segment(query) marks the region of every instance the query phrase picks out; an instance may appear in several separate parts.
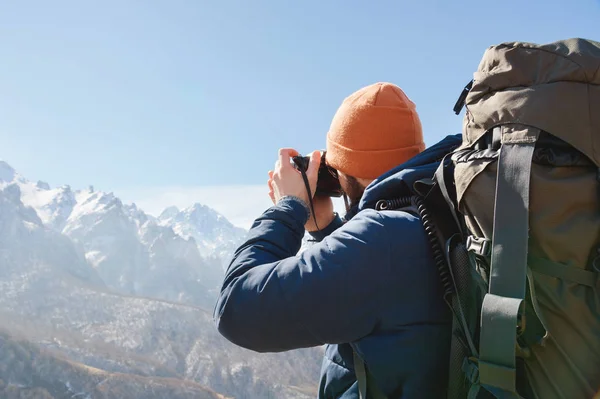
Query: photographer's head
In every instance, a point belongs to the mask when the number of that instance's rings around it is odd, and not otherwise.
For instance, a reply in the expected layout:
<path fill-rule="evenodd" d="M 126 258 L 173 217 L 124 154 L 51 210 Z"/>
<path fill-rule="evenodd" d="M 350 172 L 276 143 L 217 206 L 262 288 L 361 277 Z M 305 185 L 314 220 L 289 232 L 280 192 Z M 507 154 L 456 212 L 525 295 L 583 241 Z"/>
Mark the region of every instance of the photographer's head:
<path fill-rule="evenodd" d="M 329 224 L 333 218 L 333 205 L 330 196 L 339 196 L 345 193 L 351 207 L 359 202 L 366 187 L 375 179 L 394 167 L 406 161 L 424 150 L 425 146 L 423 140 L 421 124 L 415 106 L 398 86 L 388 83 L 376 83 L 359 90 L 345 99 L 333 118 L 327 137 L 327 149 L 324 161 L 321 152 L 315 151 L 308 157 L 301 157 L 296 150 L 288 148 L 279 150 L 279 159 L 273 171 L 269 171 L 269 195 L 274 204 L 286 196 L 295 197 L 310 205 L 312 215 L 305 227 L 310 231 Z"/>
<path fill-rule="evenodd" d="M 414 104 L 398 86 L 388 83 L 377 83 L 360 89 L 345 99 L 333 118 L 327 137 L 327 163 L 340 173 L 340 183 L 353 204 L 360 199 L 365 187 L 372 181 L 387 171 L 411 158 L 425 149 L 421 123 Z"/>

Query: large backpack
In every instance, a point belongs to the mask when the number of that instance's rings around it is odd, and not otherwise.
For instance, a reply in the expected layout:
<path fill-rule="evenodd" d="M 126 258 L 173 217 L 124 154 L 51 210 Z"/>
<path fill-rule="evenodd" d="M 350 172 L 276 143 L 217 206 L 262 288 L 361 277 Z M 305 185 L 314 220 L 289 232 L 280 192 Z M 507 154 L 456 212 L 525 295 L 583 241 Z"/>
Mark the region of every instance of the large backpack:
<path fill-rule="evenodd" d="M 465 105 L 462 145 L 438 168 L 435 179 L 448 204 L 453 223 L 442 220 L 440 208 L 436 209 L 441 239 L 449 268 L 443 277 L 454 316 L 448 398 L 593 398 L 600 388 L 600 43 L 581 39 L 570 39 L 549 44 L 505 43 L 487 49 L 472 82 L 465 89 L 455 108 L 456 113 Z"/>

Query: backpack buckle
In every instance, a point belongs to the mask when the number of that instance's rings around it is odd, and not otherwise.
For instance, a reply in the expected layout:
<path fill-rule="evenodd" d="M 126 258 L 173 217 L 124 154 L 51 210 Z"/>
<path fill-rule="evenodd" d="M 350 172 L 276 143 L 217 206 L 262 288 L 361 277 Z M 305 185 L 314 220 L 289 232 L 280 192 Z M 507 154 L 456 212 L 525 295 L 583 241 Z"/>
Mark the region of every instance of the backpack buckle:
<path fill-rule="evenodd" d="M 471 80 L 464 88 L 461 93 L 454 106 L 453 109 L 456 115 L 459 115 L 466 102 L 466 99 L 473 85 L 473 80 Z"/>
<path fill-rule="evenodd" d="M 484 238 L 480 238 L 472 235 L 468 235 L 466 242 L 466 247 L 468 251 L 473 252 L 478 255 L 486 257 L 489 257 L 491 253 L 491 240 Z"/>

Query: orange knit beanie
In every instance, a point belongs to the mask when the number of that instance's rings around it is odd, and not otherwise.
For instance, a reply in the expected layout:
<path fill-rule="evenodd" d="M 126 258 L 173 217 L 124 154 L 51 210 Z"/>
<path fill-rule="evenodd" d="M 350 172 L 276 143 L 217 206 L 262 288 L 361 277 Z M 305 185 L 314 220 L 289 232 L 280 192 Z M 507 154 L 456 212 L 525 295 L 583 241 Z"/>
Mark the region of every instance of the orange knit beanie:
<path fill-rule="evenodd" d="M 421 123 L 414 104 L 398 86 L 388 83 L 376 83 L 359 90 L 345 99 L 333 119 L 327 137 L 327 162 L 336 169 L 347 175 L 359 178 L 374 179 L 396 166 L 406 161 L 425 149 Z"/>

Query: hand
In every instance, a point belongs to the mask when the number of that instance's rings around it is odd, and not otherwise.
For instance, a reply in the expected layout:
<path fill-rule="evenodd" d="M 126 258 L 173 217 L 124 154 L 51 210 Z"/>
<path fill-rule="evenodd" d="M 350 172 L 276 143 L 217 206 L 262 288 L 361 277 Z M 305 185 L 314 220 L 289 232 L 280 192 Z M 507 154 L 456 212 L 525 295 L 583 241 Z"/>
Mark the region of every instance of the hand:
<path fill-rule="evenodd" d="M 298 152 L 292 149 L 279 149 L 279 159 L 276 164 L 274 171 L 269 171 L 269 179 L 268 183 L 269 191 L 269 196 L 275 205 L 283 196 L 294 196 L 299 198 L 309 205 L 309 196 L 304 181 L 300 172 L 294 167 L 290 161 L 291 157 L 299 155 Z M 308 168 L 306 172 L 310 187 L 310 196 L 312 197 L 316 189 L 319 168 L 321 160 L 321 155 L 320 151 L 314 151 L 310 156 L 310 160 Z"/>
<path fill-rule="evenodd" d="M 331 197 L 321 196 L 315 196 L 313 198 L 314 218 L 312 215 L 308 220 L 305 225 L 305 229 L 310 232 L 316 231 L 319 229 L 323 229 L 327 227 L 333 220 L 335 216 L 334 211 L 333 202 Z M 315 217 L 316 219 L 316 225 L 315 222 Z"/>

